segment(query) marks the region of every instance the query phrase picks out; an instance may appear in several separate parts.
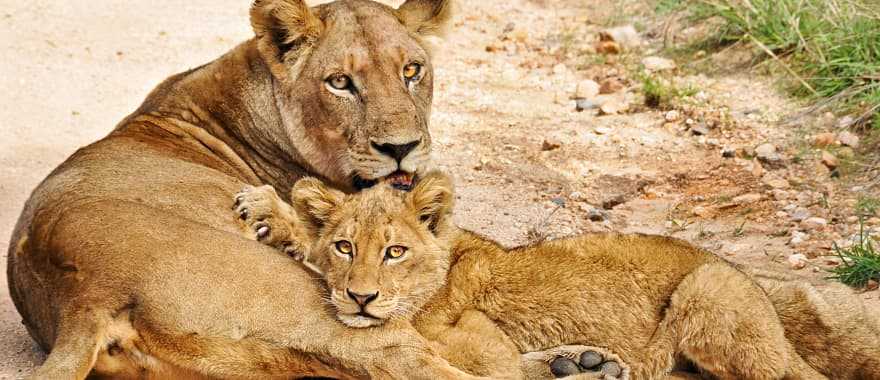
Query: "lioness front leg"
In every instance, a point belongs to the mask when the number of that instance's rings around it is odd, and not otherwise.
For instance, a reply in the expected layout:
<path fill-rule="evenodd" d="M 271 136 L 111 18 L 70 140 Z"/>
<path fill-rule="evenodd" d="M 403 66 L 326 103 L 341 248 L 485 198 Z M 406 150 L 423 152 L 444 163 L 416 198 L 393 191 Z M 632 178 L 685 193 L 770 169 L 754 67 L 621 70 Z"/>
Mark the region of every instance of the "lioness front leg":
<path fill-rule="evenodd" d="M 245 232 L 248 237 L 280 250 L 299 261 L 304 260 L 306 236 L 297 226 L 295 212 L 291 206 L 280 198 L 272 186 L 266 185 L 258 187 L 246 186 L 235 196 L 233 208 L 237 216 L 243 223 L 245 227 Z"/>

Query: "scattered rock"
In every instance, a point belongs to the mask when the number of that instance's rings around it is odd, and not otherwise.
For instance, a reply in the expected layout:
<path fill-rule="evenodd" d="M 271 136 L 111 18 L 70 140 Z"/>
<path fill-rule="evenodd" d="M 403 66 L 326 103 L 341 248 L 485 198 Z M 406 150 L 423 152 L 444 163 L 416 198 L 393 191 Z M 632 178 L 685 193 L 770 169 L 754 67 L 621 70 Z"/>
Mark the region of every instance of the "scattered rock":
<path fill-rule="evenodd" d="M 590 110 L 594 109 L 599 108 L 598 104 L 590 100 L 586 99 L 576 99 L 575 102 L 575 107 L 576 111 L 581 112 L 585 110 Z"/>
<path fill-rule="evenodd" d="M 676 110 L 671 110 L 667 112 L 666 112 L 664 116 L 665 120 L 668 122 L 674 122 L 678 121 L 681 117 L 681 115 L 680 111 Z"/>
<path fill-rule="evenodd" d="M 599 222 L 604 221 L 608 219 L 608 214 L 603 210 L 598 209 L 594 207 L 590 207 L 586 211 L 587 215 L 586 215 L 589 220 L 595 222 Z"/>
<path fill-rule="evenodd" d="M 736 155 L 736 149 L 729 147 L 726 147 L 722 148 L 721 153 L 722 157 L 727 158 L 734 158 Z"/>
<path fill-rule="evenodd" d="M 800 223 L 801 228 L 807 231 L 823 229 L 827 225 L 827 221 L 825 219 L 817 217 L 811 217 L 804 220 Z"/>
<path fill-rule="evenodd" d="M 872 291 L 877 289 L 880 288 L 880 282 L 877 282 L 879 281 L 870 278 L 866 284 L 865 289 L 867 291 Z"/>
<path fill-rule="evenodd" d="M 610 94 L 615 93 L 621 90 L 625 87 L 625 83 L 621 79 L 617 77 L 613 77 L 611 78 L 607 78 L 601 82 L 599 90 L 599 94 Z"/>
<path fill-rule="evenodd" d="M 762 195 L 754 193 L 749 193 L 732 198 L 732 202 L 738 205 L 744 205 L 754 203 L 759 201 L 763 198 Z"/>
<path fill-rule="evenodd" d="M 860 139 L 857 135 L 848 131 L 844 131 L 838 134 L 837 139 L 842 144 L 851 148 L 856 149 L 859 147 Z"/>
<path fill-rule="evenodd" d="M 658 72 L 663 71 L 672 70 L 676 68 L 676 63 L 672 60 L 660 57 L 650 56 L 645 58 L 641 61 L 647 71 Z"/>
<path fill-rule="evenodd" d="M 558 140 L 554 138 L 545 138 L 542 144 L 541 150 L 544 151 L 550 151 L 555 150 L 561 147 L 562 143 Z"/>
<path fill-rule="evenodd" d="M 607 55 L 613 55 L 621 53 L 621 48 L 619 44 L 613 41 L 599 41 L 595 47 L 597 53 Z"/>
<path fill-rule="evenodd" d="M 600 90 L 600 85 L 596 82 L 592 80 L 583 80 L 578 83 L 576 87 L 575 96 L 574 94 L 575 99 L 593 99 L 599 94 Z"/>
<path fill-rule="evenodd" d="M 781 201 L 789 199 L 790 195 L 787 191 L 778 189 L 774 189 L 770 192 L 775 200 Z"/>
<path fill-rule="evenodd" d="M 776 146 L 770 143 L 762 144 L 755 148 L 755 153 L 758 159 L 764 163 L 772 165 L 777 166 L 781 164 L 782 158 L 777 151 Z"/>
<path fill-rule="evenodd" d="M 788 257 L 789 264 L 792 269 L 799 270 L 805 268 L 808 263 L 808 258 L 803 254 L 793 254 Z"/>
<path fill-rule="evenodd" d="M 641 38 L 635 28 L 631 25 L 627 25 L 613 28 L 610 28 L 600 32 L 599 37 L 601 41 L 614 41 L 624 48 L 629 49 L 641 46 L 642 42 Z"/>
<path fill-rule="evenodd" d="M 855 120 L 851 115 L 846 115 L 838 120 L 837 124 L 837 128 L 842 129 L 848 128 L 849 127 L 853 124 L 854 124 Z"/>
<path fill-rule="evenodd" d="M 811 212 L 807 209 L 802 207 L 799 207 L 794 210 L 791 215 L 791 219 L 795 222 L 801 222 L 811 217 L 812 216 Z"/>
<path fill-rule="evenodd" d="M 769 186 L 774 189 L 787 189 L 791 186 L 787 180 L 780 178 L 770 174 L 767 174 L 762 177 L 762 181 L 765 185 Z"/>
<path fill-rule="evenodd" d="M 838 158 L 829 152 L 823 150 L 821 156 L 821 161 L 829 170 L 833 170 L 837 168 L 839 164 Z"/>
<path fill-rule="evenodd" d="M 797 247 L 801 245 L 808 240 L 809 240 L 810 236 L 807 234 L 803 232 L 799 231 L 793 231 L 792 234 L 791 239 L 790 239 L 788 244 L 793 247 Z"/>
<path fill-rule="evenodd" d="M 693 215 L 701 217 L 708 217 L 710 214 L 709 209 L 703 206 L 697 206 L 692 209 L 692 211 Z"/>
<path fill-rule="evenodd" d="M 616 100 L 612 99 L 607 101 L 600 106 L 600 115 L 614 115 L 620 113 L 626 109 L 626 105 Z"/>
<path fill-rule="evenodd" d="M 708 135 L 709 133 L 709 129 L 706 123 L 699 123 L 695 125 L 690 129 L 690 130 L 693 135 L 699 136 Z"/>
<path fill-rule="evenodd" d="M 603 135 L 608 134 L 612 132 L 612 129 L 608 127 L 599 126 L 599 127 L 594 128 L 594 132 L 599 135 Z"/>
<path fill-rule="evenodd" d="M 569 194 L 569 199 L 573 201 L 581 201 L 585 200 L 585 197 L 583 193 L 579 191 L 575 191 Z"/>
<path fill-rule="evenodd" d="M 824 132 L 826 133 L 821 133 L 817 135 L 813 136 L 813 145 L 822 148 L 833 145 L 837 142 L 837 138 L 834 134 L 829 132 Z"/>

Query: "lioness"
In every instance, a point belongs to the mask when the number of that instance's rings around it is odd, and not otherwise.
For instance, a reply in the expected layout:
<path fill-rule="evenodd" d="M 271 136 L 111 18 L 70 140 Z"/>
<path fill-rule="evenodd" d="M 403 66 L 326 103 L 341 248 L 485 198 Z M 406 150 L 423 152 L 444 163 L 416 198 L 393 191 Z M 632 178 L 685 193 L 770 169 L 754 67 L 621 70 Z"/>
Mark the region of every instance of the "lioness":
<path fill-rule="evenodd" d="M 228 216 L 228 201 L 244 184 L 273 186 L 287 190 L 304 174 L 319 176 L 340 189 L 355 190 L 388 175 L 403 188 L 427 165 L 431 142 L 427 127 L 432 95 L 433 68 L 425 39 L 437 34 L 449 22 L 449 0 L 409 0 L 397 9 L 364 0 L 344 0 L 310 9 L 302 0 L 259 0 L 252 3 L 251 20 L 256 36 L 213 62 L 167 79 L 150 94 L 140 108 L 120 123 L 107 137 L 76 152 L 39 185 L 28 201 L 14 231 L 7 259 L 10 293 L 32 337 L 51 354 L 33 376 L 42 379 L 84 378 L 90 373 L 116 378 L 185 377 L 240 378 L 289 378 L 294 376 L 468 378 L 428 349 L 423 339 L 405 325 L 371 330 L 353 330 L 333 320 L 311 275 L 273 250 L 241 237 L 235 220 Z"/>
<path fill-rule="evenodd" d="M 762 277 L 758 281 L 709 253 L 672 238 L 640 235 L 594 234 L 511 249 L 450 224 L 453 194 L 449 178 L 436 173 L 425 176 L 409 194 L 383 186 L 349 196 L 313 179 L 302 179 L 292 190 L 292 209 L 269 188 L 249 188 L 236 198 L 239 213 L 249 209 L 248 225 L 270 216 L 303 226 L 306 243 L 302 258 L 323 275 L 337 319 L 354 328 L 378 326 L 389 321 L 413 320 L 414 325 L 450 363 L 471 373 L 498 378 L 523 376 L 513 359 L 521 353 L 567 344 L 590 344 L 609 348 L 630 366 L 634 379 L 661 379 L 674 369 L 677 357 L 684 357 L 703 371 L 722 379 L 880 379 L 880 338 L 876 321 L 869 320 L 855 298 L 829 300 L 807 285 L 789 279 Z M 577 368 L 576 364 L 559 358 L 553 367 Z M 273 224 L 258 227 L 272 231 Z"/>

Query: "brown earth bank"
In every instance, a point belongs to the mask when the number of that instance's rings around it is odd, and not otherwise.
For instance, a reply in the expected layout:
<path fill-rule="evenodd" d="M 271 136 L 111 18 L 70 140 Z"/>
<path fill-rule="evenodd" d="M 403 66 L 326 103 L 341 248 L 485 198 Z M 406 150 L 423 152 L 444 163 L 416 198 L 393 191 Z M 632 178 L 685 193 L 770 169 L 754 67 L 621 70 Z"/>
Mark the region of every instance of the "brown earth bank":
<path fill-rule="evenodd" d="M 436 144 L 434 156 L 441 168 L 455 175 L 458 191 L 456 218 L 459 224 L 512 245 L 588 231 L 616 230 L 674 235 L 709 249 L 731 261 L 798 274 L 819 286 L 841 286 L 828 279 L 828 269 L 840 264 L 830 251 L 833 243 L 846 245 L 858 229 L 852 213 L 859 185 L 832 179 L 811 137 L 834 130 L 833 116 L 794 126 L 778 123 L 802 108 L 778 93 L 769 79 L 744 72 L 709 75 L 664 66 L 669 62 L 644 57 L 662 56 L 663 35 L 649 26 L 637 32 L 634 41 L 617 38 L 621 54 L 607 55 L 598 35 L 608 24 L 609 8 L 626 16 L 627 9 L 610 7 L 603 1 L 529 0 L 460 2 L 456 25 L 437 57 L 437 79 L 432 126 Z M 0 246 L 6 247 L 15 222 L 30 191 L 74 150 L 105 135 L 165 77 L 211 60 L 251 35 L 246 0 L 130 2 L 121 0 L 0 2 L 0 83 L 5 92 L 0 105 Z M 44 359 L 24 329 L 3 285 L 0 292 L 0 379 L 23 377 Z M 681 103 L 663 110 L 645 107 L 638 73 L 626 62 L 655 69 L 655 73 L 691 89 Z M 876 312 L 880 311 L 880 291 L 854 291 Z M 711 56 L 704 59 L 709 66 L 726 58 Z M 880 227 L 880 220 L 869 219 L 868 228 Z M 576 111 L 577 95 L 584 111 Z"/>

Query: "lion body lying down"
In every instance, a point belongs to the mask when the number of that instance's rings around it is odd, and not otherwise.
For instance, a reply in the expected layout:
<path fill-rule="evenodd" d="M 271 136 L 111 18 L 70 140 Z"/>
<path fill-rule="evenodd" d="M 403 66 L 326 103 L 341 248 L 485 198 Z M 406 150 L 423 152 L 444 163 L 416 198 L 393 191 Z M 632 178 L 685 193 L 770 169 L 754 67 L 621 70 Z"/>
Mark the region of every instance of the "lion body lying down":
<path fill-rule="evenodd" d="M 423 179 L 409 195 L 382 186 L 351 196 L 329 189 L 316 180 L 306 179 L 294 186 L 292 215 L 299 219 L 287 221 L 305 227 L 308 262 L 322 272 L 338 319 L 353 327 L 375 326 L 389 320 L 412 319 L 417 330 L 432 342 L 450 363 L 471 373 L 493 377 L 521 377 L 519 354 L 569 344 L 601 346 L 618 355 L 634 379 L 660 379 L 672 372 L 681 356 L 702 370 L 722 379 L 880 379 L 880 349 L 876 322 L 868 321 L 856 298 L 830 300 L 806 284 L 788 279 L 745 273 L 709 253 L 678 240 L 658 236 L 607 234 L 586 235 L 507 250 L 490 240 L 450 225 L 449 216 L 453 194 L 447 178 L 436 174 Z M 276 197 L 253 197 L 254 191 L 244 194 L 242 208 L 269 210 L 289 207 Z"/>

